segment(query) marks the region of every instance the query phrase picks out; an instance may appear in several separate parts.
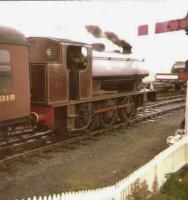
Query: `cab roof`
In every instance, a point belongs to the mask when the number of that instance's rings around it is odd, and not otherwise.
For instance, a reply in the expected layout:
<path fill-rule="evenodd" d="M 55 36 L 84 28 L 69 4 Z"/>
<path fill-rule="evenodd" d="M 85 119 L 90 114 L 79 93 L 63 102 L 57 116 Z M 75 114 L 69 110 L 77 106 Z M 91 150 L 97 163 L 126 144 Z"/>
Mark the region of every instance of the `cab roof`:
<path fill-rule="evenodd" d="M 75 41 L 73 40 L 60 38 L 50 37 L 41 37 L 43 36 L 37 37 L 39 36 L 35 37 L 32 36 L 27 38 L 28 39 L 44 39 L 51 40 L 55 41 L 59 43 L 64 43 L 75 44 L 87 46 L 92 46 L 90 44 L 82 42 Z"/>

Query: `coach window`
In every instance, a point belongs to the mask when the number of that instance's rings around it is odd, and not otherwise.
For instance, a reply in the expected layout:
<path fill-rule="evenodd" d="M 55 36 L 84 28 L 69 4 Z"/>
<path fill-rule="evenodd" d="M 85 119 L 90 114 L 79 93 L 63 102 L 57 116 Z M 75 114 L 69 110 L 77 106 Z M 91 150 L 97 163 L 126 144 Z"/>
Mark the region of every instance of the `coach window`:
<path fill-rule="evenodd" d="M 0 93 L 8 91 L 10 88 L 11 90 L 12 82 L 12 76 L 10 62 L 10 55 L 8 51 L 4 50 L 0 50 Z"/>

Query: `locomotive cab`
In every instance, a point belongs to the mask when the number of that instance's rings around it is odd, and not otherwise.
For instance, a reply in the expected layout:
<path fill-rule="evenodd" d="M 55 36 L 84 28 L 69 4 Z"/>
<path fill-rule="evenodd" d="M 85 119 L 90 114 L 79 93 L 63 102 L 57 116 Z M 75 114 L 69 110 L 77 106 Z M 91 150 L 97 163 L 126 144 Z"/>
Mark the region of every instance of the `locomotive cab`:
<path fill-rule="evenodd" d="M 91 52 L 91 47 L 87 44 L 75 42 L 68 40 L 60 39 L 56 38 L 36 37 L 28 37 L 29 47 L 30 78 L 31 86 L 31 99 L 32 103 L 31 107 L 32 111 L 39 114 L 39 118 L 43 120 L 41 123 L 45 124 L 45 125 L 59 128 L 66 126 L 67 112 L 67 105 L 74 104 L 87 99 L 91 98 L 92 94 L 92 85 Z"/>
<path fill-rule="evenodd" d="M 91 97 L 91 63 L 89 58 L 90 56 L 90 48 L 87 44 L 72 42 L 68 40 L 49 38 L 31 37 L 33 38 L 28 38 L 29 46 L 30 65 L 31 83 L 31 98 L 33 102 L 38 103 L 42 103 L 46 105 L 64 104 L 72 100 L 76 101 L 77 100 L 86 99 Z M 83 51 L 86 51 L 84 56 Z"/>

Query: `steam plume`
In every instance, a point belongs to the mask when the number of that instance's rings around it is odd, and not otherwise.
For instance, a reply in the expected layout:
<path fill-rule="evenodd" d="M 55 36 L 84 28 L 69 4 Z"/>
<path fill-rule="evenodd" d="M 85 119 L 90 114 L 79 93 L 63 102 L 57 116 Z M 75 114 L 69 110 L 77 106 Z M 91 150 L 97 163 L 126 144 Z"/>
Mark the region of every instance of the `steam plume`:
<path fill-rule="evenodd" d="M 120 39 L 119 38 L 115 33 L 106 31 L 105 34 L 104 32 L 105 37 L 118 46 L 123 48 L 123 53 L 131 53 L 132 46 L 124 40 Z"/>
<path fill-rule="evenodd" d="M 126 41 L 119 38 L 115 33 L 106 31 L 106 32 L 103 33 L 103 32 L 100 28 L 99 26 L 88 25 L 86 26 L 85 26 L 87 31 L 93 35 L 94 37 L 99 38 L 105 38 L 109 40 L 116 45 L 120 47 L 122 47 L 123 51 L 123 53 L 127 53 L 127 54 L 131 53 L 132 46 L 127 42 Z M 101 48 L 100 49 L 102 52 Z"/>
<path fill-rule="evenodd" d="M 92 34 L 93 36 L 97 38 L 101 38 L 103 35 L 103 33 L 101 29 L 99 28 L 101 27 L 90 25 L 86 25 L 88 26 L 85 26 L 88 32 Z"/>

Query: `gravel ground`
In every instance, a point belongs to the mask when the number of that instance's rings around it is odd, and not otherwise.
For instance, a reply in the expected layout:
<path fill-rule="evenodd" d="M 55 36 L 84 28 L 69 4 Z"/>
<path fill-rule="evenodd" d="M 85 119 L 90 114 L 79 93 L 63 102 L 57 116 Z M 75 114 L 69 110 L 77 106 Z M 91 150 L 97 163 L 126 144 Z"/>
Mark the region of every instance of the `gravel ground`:
<path fill-rule="evenodd" d="M 141 123 L 135 126 L 129 127 L 123 131 L 118 130 L 112 133 L 99 136 L 92 140 L 83 141 L 81 144 L 75 145 L 71 145 L 70 147 L 58 149 L 53 152 L 46 154 L 42 157 L 33 157 L 23 162 L 23 161 L 14 163 L 8 168 L 0 170 L 0 200 L 7 200 L 20 199 L 35 196 L 44 195 L 82 189 L 92 189 L 113 184 L 117 182 L 153 158 L 158 153 L 167 147 L 166 142 L 167 135 L 173 135 L 184 115 L 183 110 L 170 113 L 156 119 Z"/>

